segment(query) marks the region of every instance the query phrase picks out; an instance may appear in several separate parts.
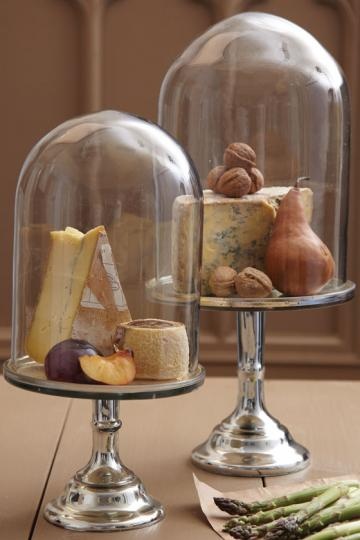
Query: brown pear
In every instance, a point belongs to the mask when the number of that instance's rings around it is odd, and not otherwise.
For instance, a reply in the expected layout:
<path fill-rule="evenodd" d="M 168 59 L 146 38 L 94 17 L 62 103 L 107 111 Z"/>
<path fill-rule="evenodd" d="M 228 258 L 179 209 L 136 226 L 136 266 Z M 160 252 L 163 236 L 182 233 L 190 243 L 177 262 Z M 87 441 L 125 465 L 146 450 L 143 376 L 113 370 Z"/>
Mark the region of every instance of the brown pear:
<path fill-rule="evenodd" d="M 297 182 L 295 187 L 291 188 L 280 204 L 274 225 L 272 235 L 268 244 L 265 259 L 265 269 L 275 288 L 284 294 L 290 296 L 297 296 L 310 295 L 319 291 L 329 280 L 334 274 L 335 262 L 328 248 L 311 228 L 307 221 L 299 187 Z"/>

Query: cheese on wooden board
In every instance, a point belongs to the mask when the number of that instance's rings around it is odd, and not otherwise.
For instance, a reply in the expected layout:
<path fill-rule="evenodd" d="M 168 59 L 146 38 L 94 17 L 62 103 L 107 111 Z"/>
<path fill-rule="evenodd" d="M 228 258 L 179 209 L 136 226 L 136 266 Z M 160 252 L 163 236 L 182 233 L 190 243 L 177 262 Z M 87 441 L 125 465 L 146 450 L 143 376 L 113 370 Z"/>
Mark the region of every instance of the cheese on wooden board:
<path fill-rule="evenodd" d="M 279 204 L 291 187 L 266 187 L 255 193 L 238 198 L 229 198 L 209 190 L 204 191 L 203 247 L 202 256 L 201 291 L 202 296 L 210 295 L 209 278 L 213 270 L 219 266 L 229 266 L 238 272 L 249 266 L 264 270 L 264 260 L 266 248 Z M 194 200 L 188 196 L 179 196 L 173 207 L 173 244 L 178 246 L 172 262 L 174 286 L 180 292 L 188 292 L 188 277 L 191 273 L 191 268 L 187 251 L 188 235 L 192 233 L 192 217 Z M 308 188 L 300 188 L 307 218 L 311 220 L 313 204 L 313 192 Z"/>
<path fill-rule="evenodd" d="M 68 227 L 63 231 L 51 231 L 51 247 L 43 284 L 38 302 L 26 341 L 26 350 L 30 357 L 39 362 L 44 362 L 47 353 L 54 344 L 69 338 L 84 339 L 97 348 L 105 355 L 113 352 L 112 345 L 117 325 L 131 319 L 112 255 L 106 232 L 102 225 L 83 234 L 76 229 Z"/>
<path fill-rule="evenodd" d="M 183 323 L 158 319 L 138 319 L 120 325 L 119 332 L 121 336 L 120 347 L 131 349 L 134 355 L 134 360 L 136 367 L 136 379 L 152 379 L 156 380 L 171 379 L 179 379 L 183 378 L 188 374 L 189 362 L 189 343 L 185 327 Z"/>

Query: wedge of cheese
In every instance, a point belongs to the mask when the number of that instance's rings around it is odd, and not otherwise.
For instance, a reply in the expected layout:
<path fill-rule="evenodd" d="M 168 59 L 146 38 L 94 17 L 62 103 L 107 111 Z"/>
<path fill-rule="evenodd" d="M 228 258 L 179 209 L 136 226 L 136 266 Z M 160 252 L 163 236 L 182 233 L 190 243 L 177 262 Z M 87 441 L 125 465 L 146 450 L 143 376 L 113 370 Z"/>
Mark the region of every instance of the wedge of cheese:
<path fill-rule="evenodd" d="M 199 204 L 192 195 L 183 195 L 175 198 L 172 209 L 171 242 L 171 263 L 173 282 L 175 290 L 179 293 L 188 294 L 195 292 L 196 288 L 195 280 L 198 278 L 199 255 L 198 250 L 200 233 L 198 224 L 199 208 Z"/>
<path fill-rule="evenodd" d="M 105 229 L 102 225 L 84 234 L 76 229 L 68 227 L 63 231 L 50 231 L 51 243 L 47 267 L 39 299 L 26 340 L 26 350 L 30 357 L 39 362 L 44 362 L 46 355 L 52 346 L 61 341 L 70 338 L 86 340 L 105 354 L 111 354 L 117 326 L 121 323 L 131 320 L 130 315 L 120 282 Z"/>
<path fill-rule="evenodd" d="M 219 266 L 229 266 L 238 272 L 249 266 L 263 270 L 266 247 L 268 242 L 279 205 L 282 199 L 291 187 L 266 187 L 254 194 L 244 196 L 240 198 L 229 198 L 209 190 L 204 191 L 203 249 L 202 254 L 201 291 L 202 296 L 210 295 L 209 278 L 213 270 Z M 177 197 L 173 205 L 172 254 L 172 270 L 174 286 L 178 292 L 188 292 L 190 277 L 193 273 L 194 267 L 194 256 L 188 252 L 193 240 L 188 236 L 193 234 L 193 207 L 195 203 L 193 197 L 186 195 Z M 313 205 L 313 192 L 308 188 L 302 188 L 301 192 L 307 218 L 311 220 Z"/>

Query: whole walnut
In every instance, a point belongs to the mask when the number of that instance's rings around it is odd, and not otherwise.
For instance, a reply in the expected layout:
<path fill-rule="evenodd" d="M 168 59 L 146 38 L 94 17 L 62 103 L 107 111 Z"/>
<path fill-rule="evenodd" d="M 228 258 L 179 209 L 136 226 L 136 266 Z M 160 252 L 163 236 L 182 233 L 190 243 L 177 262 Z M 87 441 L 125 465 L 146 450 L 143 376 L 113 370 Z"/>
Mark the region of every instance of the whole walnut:
<path fill-rule="evenodd" d="M 230 169 L 220 176 L 214 188 L 214 192 L 226 195 L 228 197 L 233 197 L 238 198 L 249 193 L 252 184 L 251 179 L 249 175 L 245 169 L 239 167 Z"/>
<path fill-rule="evenodd" d="M 271 280 L 264 272 L 252 267 L 247 267 L 234 278 L 236 291 L 239 296 L 245 298 L 260 298 L 267 297 L 271 294 L 273 286 Z"/>
<path fill-rule="evenodd" d="M 222 297 L 226 297 L 235 295 L 235 290 L 234 279 L 238 273 L 231 268 L 226 266 L 218 266 L 211 274 L 209 280 L 209 286 L 211 291 L 215 296 Z"/>
<path fill-rule="evenodd" d="M 208 174 L 206 182 L 208 188 L 214 190 L 217 183 L 222 174 L 225 172 L 226 168 L 223 166 L 217 166 L 210 170 Z"/>
<path fill-rule="evenodd" d="M 251 181 L 250 193 L 254 193 L 260 190 L 264 185 L 264 178 L 262 174 L 257 168 L 254 167 L 250 169 L 249 174 Z"/>
<path fill-rule="evenodd" d="M 223 160 L 225 167 L 229 169 L 236 167 L 240 167 L 249 170 L 256 165 L 256 155 L 253 149 L 247 144 L 238 142 L 233 143 L 229 144 L 224 153 Z"/>

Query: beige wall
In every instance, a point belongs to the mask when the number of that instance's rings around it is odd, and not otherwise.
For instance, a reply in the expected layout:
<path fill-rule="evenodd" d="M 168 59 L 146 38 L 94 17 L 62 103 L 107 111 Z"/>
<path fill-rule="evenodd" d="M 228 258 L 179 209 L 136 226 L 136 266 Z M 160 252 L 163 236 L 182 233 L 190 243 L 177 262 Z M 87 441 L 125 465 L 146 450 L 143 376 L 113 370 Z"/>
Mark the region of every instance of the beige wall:
<path fill-rule="evenodd" d="M 1 226 L 0 335 L 0 358 L 9 355 L 11 296 L 11 258 L 13 201 L 18 172 L 27 153 L 40 136 L 64 120 L 91 110 L 113 108 L 132 112 L 156 121 L 157 98 L 162 78 L 176 56 L 214 21 L 242 10 L 260 10 L 277 14 L 298 23 L 316 36 L 342 65 L 348 78 L 352 96 L 353 118 L 352 193 L 351 201 L 349 251 L 349 277 L 360 283 L 360 266 L 358 244 L 360 226 L 356 203 L 360 195 L 356 179 L 360 170 L 359 154 L 356 150 L 360 116 L 358 95 L 360 8 L 360 0 L 2 0 L 0 4 L 1 128 L 0 134 L 2 173 L 0 185 Z M 269 314 L 266 354 L 270 374 L 312 377 L 357 377 L 360 373 L 360 341 L 357 323 L 360 303 L 356 300 L 344 306 L 313 311 Z M 220 325 L 218 313 L 202 313 L 201 358 L 211 371 L 233 374 L 236 342 L 234 314 L 221 314 Z"/>

